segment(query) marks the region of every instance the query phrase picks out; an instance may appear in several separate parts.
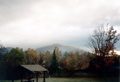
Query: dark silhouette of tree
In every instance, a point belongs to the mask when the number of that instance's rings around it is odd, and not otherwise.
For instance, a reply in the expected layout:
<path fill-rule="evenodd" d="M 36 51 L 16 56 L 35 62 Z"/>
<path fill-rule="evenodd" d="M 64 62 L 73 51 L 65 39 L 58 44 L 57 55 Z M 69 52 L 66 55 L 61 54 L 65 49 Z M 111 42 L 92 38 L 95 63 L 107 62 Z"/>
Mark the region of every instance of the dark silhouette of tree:
<path fill-rule="evenodd" d="M 26 62 L 26 58 L 25 54 L 23 50 L 19 48 L 13 48 L 11 51 L 4 55 L 3 61 L 7 63 L 12 67 L 13 66 L 14 67 L 16 65 L 25 64 Z"/>
<path fill-rule="evenodd" d="M 16 67 L 22 64 L 26 64 L 26 58 L 25 54 L 23 50 L 19 48 L 13 48 L 12 50 L 3 56 L 3 66 L 2 66 L 5 77 L 4 75 L 4 79 L 10 79 L 14 78 L 13 73 L 14 75 L 14 71 Z"/>
<path fill-rule="evenodd" d="M 108 27 L 110 28 L 106 28 L 104 27 L 106 26 L 100 26 L 100 27 L 94 30 L 94 33 L 91 37 L 90 35 L 89 42 L 89 46 L 93 49 L 95 57 L 90 61 L 90 65 L 89 67 L 91 72 L 96 75 L 96 74 L 101 76 L 106 77 L 108 70 L 114 63 L 115 61 L 115 57 L 114 53 L 115 45 L 120 39 L 120 34 L 117 34 L 117 30 L 114 30 L 113 26 L 111 26 L 107 25 L 106 27 Z"/>
<path fill-rule="evenodd" d="M 58 60 L 56 54 L 56 50 L 54 48 L 53 55 L 51 62 L 50 69 L 50 73 L 52 74 L 56 73 L 57 75 L 58 69 Z"/>
<path fill-rule="evenodd" d="M 2 61 L 3 53 L 5 49 L 5 48 L 1 43 L 0 46 L 0 63 Z"/>
<path fill-rule="evenodd" d="M 98 28 L 94 30 L 94 34 L 91 36 L 90 36 L 88 45 L 92 48 L 95 54 L 96 55 L 103 56 L 104 57 L 108 55 L 109 55 L 110 50 L 112 52 L 114 52 L 115 46 L 115 45 L 120 39 L 120 34 L 117 34 L 117 30 L 114 30 L 113 26 L 107 26 L 109 25 L 105 26 L 110 28 L 105 28 L 104 24 L 103 26 L 101 26 Z"/>

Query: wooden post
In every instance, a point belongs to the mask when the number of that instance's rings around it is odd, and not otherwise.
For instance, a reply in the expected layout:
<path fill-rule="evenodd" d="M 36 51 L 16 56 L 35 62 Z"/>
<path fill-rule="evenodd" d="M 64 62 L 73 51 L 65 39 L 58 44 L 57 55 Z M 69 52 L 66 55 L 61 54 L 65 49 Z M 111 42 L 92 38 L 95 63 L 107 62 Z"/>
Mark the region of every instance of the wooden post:
<path fill-rule="evenodd" d="M 21 82 L 23 82 L 23 76 L 22 72 L 20 76 L 21 78 Z"/>
<path fill-rule="evenodd" d="M 45 71 L 42 73 L 44 73 L 43 82 L 45 82 Z"/>
<path fill-rule="evenodd" d="M 30 82 L 31 78 L 29 73 L 28 78 L 28 82 Z"/>
<path fill-rule="evenodd" d="M 14 73 L 13 71 L 12 78 L 12 82 L 14 82 Z"/>
<path fill-rule="evenodd" d="M 36 82 L 38 82 L 38 75 L 39 75 L 37 71 L 36 73 Z"/>
<path fill-rule="evenodd" d="M 23 82 L 22 78 L 21 77 L 21 82 Z"/>
<path fill-rule="evenodd" d="M 14 82 L 14 80 L 11 81 Z"/>
<path fill-rule="evenodd" d="M 36 82 L 38 82 L 38 75 L 36 78 Z"/>

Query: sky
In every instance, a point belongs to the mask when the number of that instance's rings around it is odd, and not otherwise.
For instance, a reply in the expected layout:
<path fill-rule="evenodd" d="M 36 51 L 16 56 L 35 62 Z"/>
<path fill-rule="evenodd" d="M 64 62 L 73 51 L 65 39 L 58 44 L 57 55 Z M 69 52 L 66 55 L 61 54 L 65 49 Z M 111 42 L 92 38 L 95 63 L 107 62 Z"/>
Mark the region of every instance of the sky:
<path fill-rule="evenodd" d="M 102 24 L 106 24 L 108 23 L 111 25 L 120 32 L 120 0 L 0 0 L 0 43 L 1 43 L 6 47 L 19 47 L 24 49 L 31 48 L 36 48 L 53 44 L 57 43 L 60 44 L 73 46 L 85 49 L 87 48 L 88 37 L 92 34 L 94 29 Z M 120 49 L 119 45 L 120 43 L 116 45 L 118 49 Z"/>

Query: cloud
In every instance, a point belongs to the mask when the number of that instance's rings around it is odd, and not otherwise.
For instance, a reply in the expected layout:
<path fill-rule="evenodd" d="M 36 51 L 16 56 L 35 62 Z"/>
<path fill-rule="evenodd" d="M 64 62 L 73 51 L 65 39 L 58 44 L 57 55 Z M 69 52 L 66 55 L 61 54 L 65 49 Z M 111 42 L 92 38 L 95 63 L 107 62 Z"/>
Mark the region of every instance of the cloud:
<path fill-rule="evenodd" d="M 119 27 L 120 25 L 119 20 L 120 22 L 120 1 L 118 0 L 112 1 L 114 0 L 108 0 L 110 1 L 104 0 L 105 1 L 97 0 L 91 0 L 93 1 L 85 0 L 0 0 L 0 38 L 5 45 L 8 46 L 12 46 L 31 47 L 35 47 L 42 46 L 53 43 L 57 43 L 58 42 L 64 44 L 69 44 L 79 46 L 84 46 L 87 39 L 90 34 L 92 34 L 94 28 L 101 24 L 109 23 L 115 27 Z"/>
<path fill-rule="evenodd" d="M 5 1 L 1 0 L 5 3 L 1 3 L 4 4 L 1 6 L 2 10 L 1 12 L 3 12 L 2 16 L 5 21 L 9 21 L 14 19 L 15 21 L 21 19 L 30 18 L 36 21 L 43 23 L 51 24 L 52 23 L 63 24 L 84 25 L 82 26 L 89 24 L 96 24 L 106 22 L 104 21 L 110 22 L 111 20 L 116 21 L 116 19 L 120 19 L 119 14 L 120 16 L 120 8 L 119 3 L 120 1 L 114 1 L 110 0 L 108 3 L 107 0 L 104 1 L 96 0 L 91 1 L 87 0 L 67 0 L 60 0 L 62 1 L 56 0 L 42 0 L 38 1 L 28 0 L 11 0 L 14 2 L 7 1 L 9 0 Z"/>

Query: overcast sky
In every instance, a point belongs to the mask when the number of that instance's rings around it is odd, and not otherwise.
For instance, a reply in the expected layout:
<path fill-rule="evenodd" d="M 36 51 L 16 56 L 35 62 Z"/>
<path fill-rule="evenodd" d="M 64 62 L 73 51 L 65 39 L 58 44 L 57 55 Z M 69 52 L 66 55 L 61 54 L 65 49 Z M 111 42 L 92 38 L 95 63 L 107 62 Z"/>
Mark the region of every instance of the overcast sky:
<path fill-rule="evenodd" d="M 52 44 L 57 43 L 65 45 L 75 46 L 81 48 L 85 48 L 86 46 L 88 37 L 93 33 L 93 29 L 94 29 L 100 25 L 110 23 L 110 25 L 113 25 L 120 33 L 120 0 L 0 0 L 0 41 L 4 46 L 9 47 L 20 47 L 26 49 L 29 47 L 32 48 L 36 48 Z"/>

